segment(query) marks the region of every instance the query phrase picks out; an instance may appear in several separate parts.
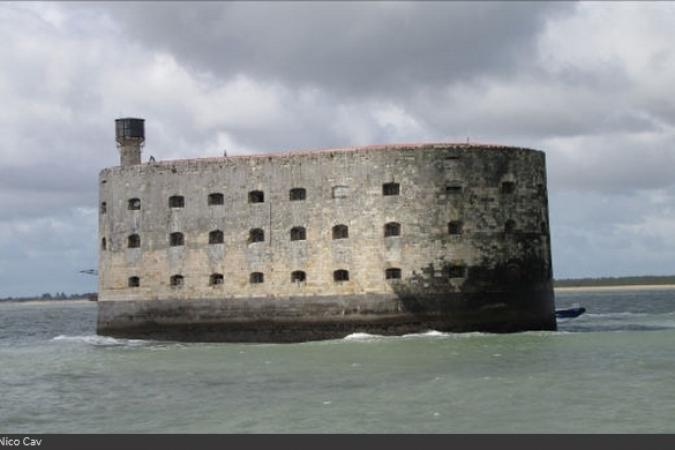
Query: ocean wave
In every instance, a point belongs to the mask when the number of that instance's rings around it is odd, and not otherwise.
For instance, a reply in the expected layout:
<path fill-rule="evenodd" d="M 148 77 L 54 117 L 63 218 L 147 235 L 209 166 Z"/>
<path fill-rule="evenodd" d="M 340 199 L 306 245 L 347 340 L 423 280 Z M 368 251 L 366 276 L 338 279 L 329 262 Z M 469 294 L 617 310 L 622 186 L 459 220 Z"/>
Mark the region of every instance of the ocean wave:
<path fill-rule="evenodd" d="M 400 336 L 405 338 L 414 337 L 445 337 L 449 335 L 451 333 L 442 332 L 435 330 L 429 330 L 429 331 L 417 333 L 416 333 L 407 334 Z"/>
<path fill-rule="evenodd" d="M 446 338 L 457 339 L 472 338 L 481 337 L 498 336 L 498 334 L 486 332 L 472 331 L 474 332 L 442 332 L 435 330 L 429 330 L 429 331 L 417 333 L 407 334 L 400 336 L 402 338 L 425 338 L 429 337 L 436 338 Z"/>
<path fill-rule="evenodd" d="M 644 317 L 655 314 L 642 313 L 626 312 L 614 312 L 612 313 L 586 313 L 581 317 L 596 318 L 623 318 L 640 317 Z M 661 313 L 656 315 L 662 315 Z"/>
<path fill-rule="evenodd" d="M 134 339 L 126 339 L 95 335 L 70 336 L 66 335 L 59 335 L 51 339 L 51 341 L 62 342 L 82 343 L 94 346 L 135 346 L 146 345 L 149 341 Z"/>
<path fill-rule="evenodd" d="M 535 330 L 531 331 L 525 331 L 516 334 L 531 336 L 557 336 L 573 334 L 568 331 L 564 330 L 555 330 L 557 331 L 549 330 Z"/>
<path fill-rule="evenodd" d="M 386 336 L 370 334 L 368 333 L 356 332 L 358 333 L 352 333 L 342 339 L 345 340 L 370 340 L 375 339 L 386 338 Z"/>
<path fill-rule="evenodd" d="M 510 334 L 498 333 L 480 332 L 476 331 L 472 332 L 443 332 L 435 330 L 430 330 L 422 332 L 400 335 L 386 336 L 360 332 L 351 334 L 342 339 L 349 341 L 373 341 L 423 338 L 446 339 L 467 339 L 493 337 L 503 337 L 509 335 L 549 336 L 554 336 L 570 334 L 568 331 L 528 331 Z"/>
<path fill-rule="evenodd" d="M 352 341 L 388 340 L 406 339 L 410 338 L 447 337 L 451 335 L 451 333 L 447 333 L 434 330 L 430 330 L 422 332 L 399 335 L 380 335 L 361 332 L 353 333 L 343 338 L 343 340 Z"/>

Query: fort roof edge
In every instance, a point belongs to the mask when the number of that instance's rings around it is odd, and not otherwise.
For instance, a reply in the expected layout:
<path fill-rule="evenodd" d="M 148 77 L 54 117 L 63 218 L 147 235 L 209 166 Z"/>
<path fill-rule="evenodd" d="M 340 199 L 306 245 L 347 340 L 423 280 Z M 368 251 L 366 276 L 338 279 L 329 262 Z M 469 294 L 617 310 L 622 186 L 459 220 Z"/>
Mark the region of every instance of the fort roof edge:
<path fill-rule="evenodd" d="M 425 142 L 421 143 L 408 143 L 374 144 L 359 146 L 326 148 L 310 149 L 297 149 L 274 152 L 257 153 L 236 155 L 184 158 L 141 163 L 141 165 L 166 165 L 178 163 L 203 162 L 212 162 L 233 159 L 276 158 L 299 156 L 307 156 L 330 153 L 349 153 L 375 151 L 400 150 L 447 149 L 447 148 L 464 149 L 522 150 L 540 152 L 544 151 L 526 147 L 484 143 L 431 142 Z"/>

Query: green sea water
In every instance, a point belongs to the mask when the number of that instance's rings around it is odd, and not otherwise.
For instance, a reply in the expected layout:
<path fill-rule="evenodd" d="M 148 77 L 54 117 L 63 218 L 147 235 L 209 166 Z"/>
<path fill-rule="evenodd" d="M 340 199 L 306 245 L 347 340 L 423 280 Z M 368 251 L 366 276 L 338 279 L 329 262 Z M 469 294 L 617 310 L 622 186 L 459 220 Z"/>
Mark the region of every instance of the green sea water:
<path fill-rule="evenodd" d="M 477 333 L 459 334 L 431 332 L 400 337 L 382 337 L 356 334 L 340 340 L 294 344 L 191 344 L 112 339 L 95 335 L 96 303 L 0 304 L 0 433 L 203 433 L 526 433 L 675 432 L 675 290 L 560 293 L 555 303 L 561 308 L 578 302 L 589 310 L 583 317 L 559 322 L 559 332 L 531 332 L 503 335 Z"/>

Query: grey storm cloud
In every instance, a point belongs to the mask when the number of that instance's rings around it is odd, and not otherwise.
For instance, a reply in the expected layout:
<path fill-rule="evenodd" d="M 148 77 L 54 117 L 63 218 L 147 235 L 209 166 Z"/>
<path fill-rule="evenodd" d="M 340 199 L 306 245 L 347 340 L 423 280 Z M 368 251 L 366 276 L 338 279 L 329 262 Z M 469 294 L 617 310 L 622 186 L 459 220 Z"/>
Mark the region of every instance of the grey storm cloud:
<path fill-rule="evenodd" d="M 397 96 L 415 89 L 444 85 L 469 78 L 510 73 L 529 63 L 535 50 L 533 38 L 552 15 L 573 10 L 574 5 L 569 3 L 521 2 L 464 3 L 460 2 L 299 2 L 291 3 L 269 2 L 234 2 L 201 4 L 172 2 L 162 4 L 121 2 L 101 6 L 118 21 L 127 33 L 149 47 L 172 53 L 182 61 L 221 77 L 231 77 L 243 72 L 264 79 L 278 80 L 291 85 L 316 85 L 348 96 L 373 95 Z"/>
<path fill-rule="evenodd" d="M 147 140 L 143 158 L 165 159 L 250 153 L 392 142 L 451 141 L 493 142 L 543 149 L 547 154 L 555 276 L 561 277 L 615 274 L 675 273 L 675 238 L 675 97 L 669 95 L 675 75 L 673 3 L 516 2 L 144 2 L 0 3 L 0 101 L 0 296 L 50 291 L 94 290 L 95 279 L 80 276 L 77 271 L 96 266 L 97 176 L 100 169 L 118 164 L 112 120 L 125 114 L 146 118 Z M 34 271 L 44 274 L 36 284 Z"/>

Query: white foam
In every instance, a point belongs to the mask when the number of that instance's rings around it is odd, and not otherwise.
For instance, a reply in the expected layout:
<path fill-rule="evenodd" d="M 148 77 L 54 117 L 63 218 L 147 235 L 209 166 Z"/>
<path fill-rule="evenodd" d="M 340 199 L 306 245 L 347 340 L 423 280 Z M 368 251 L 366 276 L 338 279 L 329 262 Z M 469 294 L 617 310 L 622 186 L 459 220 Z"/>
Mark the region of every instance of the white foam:
<path fill-rule="evenodd" d="M 365 333 L 361 332 L 353 333 L 342 339 L 346 340 L 394 340 L 398 339 L 434 337 L 447 337 L 453 335 L 450 333 L 446 333 L 433 330 L 423 332 L 400 335 L 392 335 L 388 336 Z"/>
<path fill-rule="evenodd" d="M 353 333 L 343 338 L 345 340 L 369 340 L 381 338 L 385 337 L 380 335 L 375 335 L 367 333 Z"/>
<path fill-rule="evenodd" d="M 343 340 L 367 341 L 380 340 L 392 340 L 418 338 L 444 338 L 459 339 L 492 336 L 499 336 L 493 333 L 477 332 L 454 333 L 442 332 L 435 330 L 429 330 L 424 332 L 399 335 L 385 336 L 359 332 L 348 335 Z"/>
<path fill-rule="evenodd" d="M 416 333 L 406 334 L 401 337 L 407 338 L 412 337 L 446 337 L 450 335 L 449 333 L 446 333 L 435 330 L 427 330 L 429 331 L 418 333 Z"/>
<path fill-rule="evenodd" d="M 92 335 L 75 336 L 59 335 L 50 340 L 55 341 L 82 343 L 95 346 L 136 346 L 146 344 L 148 341 L 133 339 L 120 339 L 106 336 Z"/>

